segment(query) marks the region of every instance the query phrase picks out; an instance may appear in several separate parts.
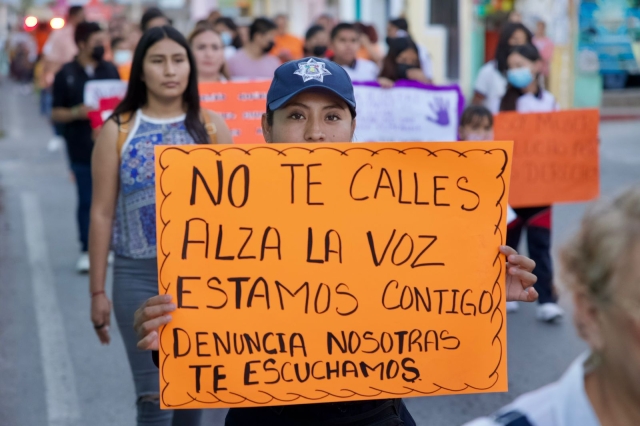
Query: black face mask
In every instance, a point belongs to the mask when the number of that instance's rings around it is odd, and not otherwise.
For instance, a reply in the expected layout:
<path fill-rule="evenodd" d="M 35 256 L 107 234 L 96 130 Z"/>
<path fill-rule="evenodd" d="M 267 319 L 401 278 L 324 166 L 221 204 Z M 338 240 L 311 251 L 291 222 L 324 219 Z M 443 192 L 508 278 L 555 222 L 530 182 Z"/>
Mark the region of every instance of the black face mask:
<path fill-rule="evenodd" d="M 407 74 L 408 70 L 416 68 L 420 68 L 419 67 L 415 65 L 401 64 L 396 64 L 396 68 L 397 78 L 400 79 L 407 79 Z"/>
<path fill-rule="evenodd" d="M 274 47 L 275 46 L 275 42 L 274 41 L 270 41 L 268 45 L 262 49 L 265 54 L 270 52 Z"/>
<path fill-rule="evenodd" d="M 329 47 L 320 45 L 321 46 L 315 46 L 312 50 L 313 56 L 319 57 L 323 57 L 327 51 Z"/>
<path fill-rule="evenodd" d="M 91 57 L 95 60 L 99 62 L 103 59 L 105 53 L 105 49 L 104 46 L 95 46 L 92 51 Z"/>

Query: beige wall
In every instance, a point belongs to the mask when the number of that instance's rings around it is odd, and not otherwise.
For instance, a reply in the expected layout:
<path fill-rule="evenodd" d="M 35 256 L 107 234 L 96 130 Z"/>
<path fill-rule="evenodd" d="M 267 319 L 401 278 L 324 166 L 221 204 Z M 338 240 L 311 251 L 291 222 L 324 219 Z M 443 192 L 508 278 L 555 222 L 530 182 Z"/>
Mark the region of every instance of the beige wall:
<path fill-rule="evenodd" d="M 461 33 L 460 36 L 460 79 L 459 84 L 466 98 L 470 100 L 473 94 L 474 76 L 473 52 L 474 44 L 471 39 L 474 35 L 473 29 L 476 24 L 474 14 L 473 0 L 460 0 L 460 18 L 459 25 Z"/>
<path fill-rule="evenodd" d="M 407 0 L 406 9 L 406 18 L 408 21 L 411 34 L 416 41 L 426 47 L 431 55 L 434 68 L 434 79 L 437 84 L 441 84 L 446 83 L 445 75 L 446 32 L 444 28 L 437 26 L 430 26 L 426 25 L 427 19 L 427 1 L 423 0 Z M 459 1 L 457 0 L 446 0 L 449 1 Z M 433 0 L 437 2 L 442 0 Z"/>

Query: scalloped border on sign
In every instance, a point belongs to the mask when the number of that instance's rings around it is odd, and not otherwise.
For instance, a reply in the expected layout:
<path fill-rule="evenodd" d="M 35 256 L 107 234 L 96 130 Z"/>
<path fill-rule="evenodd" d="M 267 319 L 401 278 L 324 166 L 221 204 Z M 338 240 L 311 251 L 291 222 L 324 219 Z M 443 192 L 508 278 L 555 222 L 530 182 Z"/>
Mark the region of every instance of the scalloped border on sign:
<path fill-rule="evenodd" d="M 380 399 L 381 395 L 391 398 L 398 398 L 414 393 L 422 395 L 434 395 L 441 391 L 448 393 L 456 393 L 471 389 L 478 391 L 488 391 L 494 387 L 499 379 L 498 371 L 504 359 L 504 345 L 500 337 L 504 324 L 504 314 L 500 308 L 502 300 L 502 289 L 499 282 L 506 265 L 503 261 L 504 266 L 500 268 L 492 288 L 492 292 L 499 291 L 498 303 L 492 313 L 490 323 L 499 315 L 500 325 L 491 342 L 491 346 L 500 344 L 500 352 L 495 369 L 489 374 L 489 378 L 495 377 L 494 382 L 488 387 L 482 388 L 465 383 L 465 387 L 458 389 L 453 389 L 434 383 L 435 390 L 427 392 L 404 386 L 408 390 L 402 393 L 389 391 L 373 387 L 369 387 L 374 393 L 367 395 L 359 393 L 349 389 L 341 389 L 346 395 L 338 395 L 319 389 L 314 390 L 325 395 L 318 397 L 313 397 L 291 392 L 286 393 L 292 397 L 288 399 L 279 398 L 264 391 L 259 391 L 268 397 L 268 401 L 255 401 L 247 397 L 233 392 L 228 393 L 238 397 L 239 401 L 226 401 L 207 391 L 216 401 L 202 401 L 187 393 L 191 400 L 178 404 L 169 404 L 165 399 L 165 393 L 170 385 L 163 373 L 166 360 L 169 355 L 165 350 L 162 344 L 162 338 L 166 325 L 161 328 L 159 335 L 160 350 L 163 354 L 160 365 L 161 379 L 164 384 L 161 393 L 162 404 L 170 408 L 186 408 L 192 401 L 213 406 L 220 403 L 230 406 L 241 404 L 248 401 L 259 406 L 270 404 L 275 400 L 283 404 L 297 403 L 301 399 L 309 403 L 316 403 L 330 396 L 335 398 L 348 399 L 356 395 L 362 399 Z M 506 194 L 506 185 L 503 176 L 509 162 L 509 157 L 506 151 L 498 148 L 489 150 L 479 149 L 460 151 L 449 149 L 430 150 L 422 147 L 412 147 L 404 149 L 387 148 L 373 149 L 357 146 L 343 150 L 326 146 L 315 148 L 309 148 L 297 146 L 279 149 L 268 146 L 260 146 L 247 149 L 235 146 L 220 148 L 211 145 L 190 149 L 185 149 L 177 146 L 167 147 L 157 147 L 162 150 L 158 161 L 162 172 L 159 178 L 159 185 L 162 198 L 159 210 L 159 218 L 162 224 L 162 231 L 159 240 L 159 284 L 166 295 L 171 284 L 164 284 L 162 280 L 162 271 L 171 253 L 164 250 L 163 243 L 164 230 L 170 222 L 164 219 L 162 212 L 165 201 L 172 194 L 165 192 L 162 182 L 162 177 L 169 166 L 163 164 L 162 158 L 166 152 L 177 151 L 189 155 L 194 152 L 205 150 L 212 152 L 221 157 L 226 151 L 240 151 L 247 155 L 257 150 L 267 150 L 286 157 L 288 151 L 297 150 L 306 151 L 309 155 L 319 151 L 331 151 L 346 157 L 352 151 L 367 151 L 374 157 L 384 151 L 393 152 L 399 155 L 406 155 L 407 151 L 418 150 L 426 152 L 431 156 L 438 157 L 437 153 L 448 152 L 456 154 L 460 157 L 467 158 L 469 153 L 479 153 L 485 155 L 500 153 L 504 156 L 504 162 L 496 178 L 502 182 L 502 192 L 496 202 L 499 215 L 495 225 L 494 234 L 500 238 L 500 245 L 504 245 L 505 238 L 500 229 L 505 213 L 502 208 L 502 201 Z M 504 257 L 498 252 L 492 264 L 493 268 Z"/>

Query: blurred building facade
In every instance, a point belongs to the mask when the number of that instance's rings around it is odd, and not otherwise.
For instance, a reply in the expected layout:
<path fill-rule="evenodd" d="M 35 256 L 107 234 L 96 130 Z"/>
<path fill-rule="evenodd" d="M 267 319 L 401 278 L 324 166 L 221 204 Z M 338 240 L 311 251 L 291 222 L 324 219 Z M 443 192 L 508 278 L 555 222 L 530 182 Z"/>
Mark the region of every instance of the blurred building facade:
<path fill-rule="evenodd" d="M 287 13 L 290 17 L 292 32 L 300 36 L 320 13 L 330 13 L 340 21 L 361 21 L 375 26 L 383 45 L 388 20 L 399 17 L 406 17 L 412 37 L 427 48 L 432 58 L 435 82 L 439 84 L 458 83 L 467 97 L 471 96 L 477 72 L 487 59 L 492 57 L 500 25 L 506 21 L 509 12 L 516 10 L 522 14 L 524 22 L 533 29 L 537 20 L 542 19 L 547 23 L 550 37 L 557 47 L 552 66 L 552 74 L 557 77 L 550 88 L 564 107 L 574 106 L 574 72 L 575 44 L 571 34 L 575 34 L 577 0 L 453 0 L 449 1 L 431 0 L 252 0 L 251 14 L 272 16 L 277 13 Z"/>
<path fill-rule="evenodd" d="M 70 5 L 83 4 L 93 11 L 103 11 L 108 8 L 125 10 L 129 20 L 138 21 L 144 9 L 149 6 L 159 6 L 172 18 L 176 27 L 185 32 L 189 31 L 197 20 L 206 18 L 212 10 L 219 10 L 223 15 L 237 18 L 240 25 L 247 25 L 253 17 L 285 13 L 289 15 L 291 32 L 301 37 L 320 14 L 328 13 L 338 21 L 359 21 L 376 26 L 379 42 L 384 50 L 387 22 L 392 18 L 403 17 L 407 19 L 411 36 L 428 50 L 432 58 L 434 79 L 437 84 L 458 83 L 468 98 L 472 95 L 474 82 L 481 66 L 493 57 L 500 29 L 514 10 L 520 13 L 523 23 L 533 30 L 540 19 L 546 23 L 548 36 L 555 44 L 548 86 L 563 107 L 598 107 L 602 102 L 603 88 L 618 88 L 633 80 L 640 86 L 640 0 L 171 0 L 29 0 L 0 0 L 0 39 L 6 39 L 8 25 L 17 22 L 20 8 L 24 14 L 33 7 L 53 5 L 52 10 L 63 10 Z"/>

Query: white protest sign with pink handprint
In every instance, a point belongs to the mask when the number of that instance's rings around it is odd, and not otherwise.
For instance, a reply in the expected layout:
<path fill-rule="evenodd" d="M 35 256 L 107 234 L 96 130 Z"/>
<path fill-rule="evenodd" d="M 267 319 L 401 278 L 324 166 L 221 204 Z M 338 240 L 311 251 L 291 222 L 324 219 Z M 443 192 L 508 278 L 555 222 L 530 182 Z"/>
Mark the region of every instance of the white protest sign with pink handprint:
<path fill-rule="evenodd" d="M 432 86 L 410 81 L 401 80 L 391 89 L 383 89 L 376 83 L 354 83 L 357 108 L 357 127 L 355 137 L 356 142 L 397 141 L 457 141 L 459 118 L 464 107 L 464 99 L 458 86 Z"/>

